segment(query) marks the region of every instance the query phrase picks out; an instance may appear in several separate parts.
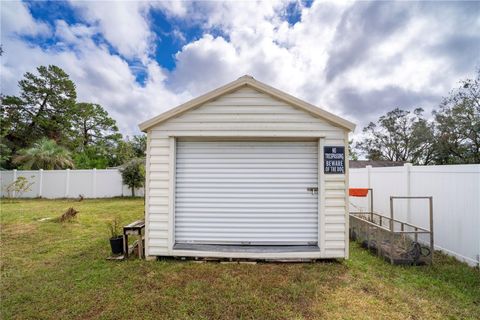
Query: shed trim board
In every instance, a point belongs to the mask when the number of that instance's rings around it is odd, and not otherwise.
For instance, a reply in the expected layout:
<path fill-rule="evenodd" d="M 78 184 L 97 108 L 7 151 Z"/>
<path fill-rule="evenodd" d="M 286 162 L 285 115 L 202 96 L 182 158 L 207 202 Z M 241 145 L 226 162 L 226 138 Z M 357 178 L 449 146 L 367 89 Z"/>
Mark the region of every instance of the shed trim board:
<path fill-rule="evenodd" d="M 347 158 L 349 129 L 324 117 L 279 99 L 256 88 L 242 85 L 198 106 L 167 117 L 147 128 L 146 195 L 145 208 L 146 232 L 145 247 L 147 258 L 158 256 L 175 256 L 264 259 L 297 259 L 348 258 L 348 178 L 346 174 L 324 174 L 323 170 L 324 146 L 344 146 Z M 298 253 L 294 250 L 268 250 L 276 242 L 255 243 L 249 242 L 253 246 L 264 246 L 263 249 L 239 250 L 221 248 L 215 246 L 235 245 L 239 243 L 217 244 L 215 239 L 205 244 L 200 243 L 198 248 L 189 250 L 190 242 L 176 246 L 176 214 L 177 164 L 178 144 L 183 141 L 200 142 L 210 141 L 223 142 L 227 149 L 221 152 L 226 153 L 230 143 L 241 141 L 259 145 L 259 142 L 272 141 L 271 148 L 275 147 L 273 142 L 284 142 L 286 146 L 295 146 L 297 142 L 312 141 L 316 149 L 316 159 L 317 169 L 315 173 L 318 190 L 315 201 L 317 216 L 314 229 L 305 226 L 306 230 L 315 230 L 318 250 L 301 251 L 310 241 L 298 243 Z M 287 148 L 284 155 L 275 158 L 259 154 L 258 166 L 252 161 L 244 166 L 255 169 L 247 176 L 259 182 L 254 173 L 262 173 L 261 168 L 269 168 L 268 173 L 276 173 L 273 169 L 285 167 L 287 158 L 295 151 Z M 232 155 L 226 156 L 223 163 L 210 163 L 202 157 L 211 157 L 208 155 L 200 155 L 201 170 L 190 175 L 195 178 L 204 177 L 204 167 L 215 168 L 216 172 L 227 173 L 228 179 L 239 176 L 228 172 Z M 248 211 L 256 212 L 255 203 L 262 203 L 263 196 L 249 193 L 238 197 L 253 197 Z M 279 213 L 288 211 L 295 205 L 276 206 Z M 308 166 L 299 168 L 299 177 L 306 177 Z M 251 157 L 236 150 L 232 150 L 240 159 Z M 308 161 L 301 153 L 294 156 L 299 162 Z M 194 199 L 187 199 L 188 207 L 200 198 L 196 194 Z M 199 199 L 204 209 L 208 211 L 203 202 L 212 200 Z M 211 196 L 206 192 L 194 190 L 204 196 Z M 345 173 L 348 173 L 348 161 L 345 161 Z M 298 193 L 300 198 L 309 196 L 305 189 L 305 195 Z M 303 226 L 303 222 L 299 220 L 296 226 Z M 242 210 L 240 205 L 238 210 L 230 210 L 236 213 Z M 238 172 L 249 172 L 240 167 Z M 182 194 L 184 198 L 190 198 L 189 194 Z M 288 246 L 291 242 L 285 241 L 283 245 Z M 184 167 L 182 173 L 184 178 L 186 172 Z M 199 222 L 203 227 L 204 221 L 194 221 Z M 268 219 L 260 222 L 270 223 Z M 185 148 L 185 152 L 194 152 Z M 264 202 L 261 207 L 270 204 Z M 280 232 L 289 232 L 280 228 Z M 241 226 L 248 228 L 248 223 Z M 304 221 L 315 221 L 310 218 Z M 279 188 L 287 188 L 281 184 Z"/>
<path fill-rule="evenodd" d="M 347 187 L 347 191 L 345 194 L 345 203 L 349 204 L 349 194 L 348 190 L 349 182 L 349 167 L 347 164 L 345 167 L 345 183 Z M 347 205 L 345 209 L 346 220 L 345 223 L 345 237 L 349 242 L 349 220 L 350 222 L 349 213 L 349 205 L 348 205 Z M 349 161 L 349 151 L 348 144 L 345 150 L 345 162 L 348 163 Z M 345 248 L 345 258 L 349 259 L 349 246 L 348 244 Z M 348 141 L 348 132 L 345 132 L 345 140 Z"/>
<path fill-rule="evenodd" d="M 145 200 L 144 204 L 145 206 L 144 210 L 145 218 L 145 228 L 144 233 L 145 239 L 149 239 L 149 221 L 148 217 L 149 199 L 149 183 L 145 183 L 144 188 L 145 192 L 144 193 Z M 150 172 L 150 158 L 147 154 L 146 159 L 146 164 L 145 173 L 146 177 L 148 177 Z M 151 139 L 151 135 L 147 135 L 146 150 L 150 150 Z M 144 245 L 145 257 L 149 257 L 150 255 L 148 246 Z"/>
<path fill-rule="evenodd" d="M 169 137 L 169 147 L 170 151 L 169 158 L 169 171 L 170 175 L 169 186 L 169 233 L 168 244 L 169 250 L 173 250 L 175 242 L 175 226 L 174 222 L 175 220 L 175 202 L 176 180 L 176 137 Z"/>
<path fill-rule="evenodd" d="M 324 174 L 322 174 L 322 168 L 324 167 L 323 158 L 323 152 L 325 143 L 325 139 L 322 137 L 318 139 L 318 179 L 319 183 L 318 190 L 318 206 L 319 210 L 318 227 L 318 245 L 322 253 L 324 252 L 325 244 L 325 237 L 321 236 L 324 229 L 325 231 L 325 181 Z"/>

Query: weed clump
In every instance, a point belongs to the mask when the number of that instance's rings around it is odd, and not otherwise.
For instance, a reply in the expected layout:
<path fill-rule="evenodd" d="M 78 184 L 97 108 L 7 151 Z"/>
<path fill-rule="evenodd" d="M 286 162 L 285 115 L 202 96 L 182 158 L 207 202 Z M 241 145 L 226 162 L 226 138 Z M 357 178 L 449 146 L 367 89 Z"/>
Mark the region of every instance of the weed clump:
<path fill-rule="evenodd" d="M 71 207 L 65 211 L 61 216 L 55 219 L 56 222 L 62 222 L 60 223 L 69 222 L 75 219 L 79 211 L 78 211 L 72 207 Z"/>

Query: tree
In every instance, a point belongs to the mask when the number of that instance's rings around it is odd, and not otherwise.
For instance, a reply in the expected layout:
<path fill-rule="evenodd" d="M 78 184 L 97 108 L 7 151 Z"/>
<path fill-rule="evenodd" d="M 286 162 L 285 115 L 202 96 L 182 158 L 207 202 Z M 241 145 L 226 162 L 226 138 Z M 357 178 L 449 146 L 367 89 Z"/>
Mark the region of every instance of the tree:
<path fill-rule="evenodd" d="M 59 67 L 52 65 L 47 67 L 43 66 L 37 67 L 38 75 L 29 72 L 25 73 L 23 80 L 19 81 L 20 96 L 1 96 L 1 107 L 2 133 L 3 143 L 15 154 L 19 149 L 27 147 L 39 139 L 45 137 L 52 139 L 58 142 L 64 142 L 70 123 L 75 105 L 76 91 L 74 83 L 70 80 L 68 75 Z"/>
<path fill-rule="evenodd" d="M 100 169 L 104 169 L 110 166 L 109 159 L 109 149 L 104 148 L 100 147 L 92 146 L 87 148 L 82 152 L 78 152 L 73 154 L 73 158 L 75 166 L 75 168 L 80 169 L 89 169 L 93 168 Z"/>
<path fill-rule="evenodd" d="M 134 151 L 126 158 L 116 161 L 115 152 L 122 138 L 115 121 L 101 105 L 90 103 L 76 103 L 76 94 L 75 85 L 61 68 L 51 65 L 47 67 L 41 66 L 37 68 L 37 74 L 27 72 L 19 83 L 21 94 L 17 96 L 0 96 L 2 104 L 0 115 L 1 126 L 0 131 L 0 149 L 1 153 L 0 164 L 3 168 L 14 168 L 13 155 L 17 154 L 19 150 L 31 147 L 33 143 L 45 137 L 54 140 L 60 145 L 67 147 L 72 153 L 76 163 L 82 168 L 103 167 L 120 165 L 125 161 L 134 157 Z"/>
<path fill-rule="evenodd" d="M 356 146 L 359 150 L 365 153 L 368 159 L 373 160 L 407 161 L 416 164 L 429 164 L 433 162 L 434 147 L 434 131 L 432 123 L 422 117 L 423 109 L 417 108 L 413 112 L 401 110 L 397 108 L 380 117 L 377 123 L 370 122 L 368 126 L 363 129 L 364 137 Z"/>
<path fill-rule="evenodd" d="M 461 81 L 461 86 L 450 93 L 449 97 L 445 98 L 440 106 L 440 110 L 434 112 L 436 133 L 436 162 L 440 164 L 480 163 L 480 67 L 477 71 L 476 79 L 468 79 Z"/>
<path fill-rule="evenodd" d="M 115 154 L 115 150 L 121 141 L 122 136 L 119 132 L 115 120 L 109 117 L 108 113 L 100 104 L 86 103 L 77 103 L 75 106 L 70 131 L 70 139 L 69 143 L 70 149 L 75 151 L 73 157 L 77 168 L 87 169 L 90 168 L 104 168 L 117 165 L 119 163 L 111 163 L 112 154 Z"/>
<path fill-rule="evenodd" d="M 21 176 L 6 186 L 5 189 L 8 198 L 16 197 L 20 198 L 22 194 L 26 192 L 31 190 L 31 186 L 35 183 L 34 182 L 30 182 L 26 177 Z"/>
<path fill-rule="evenodd" d="M 116 121 L 109 116 L 107 111 L 100 104 L 86 103 L 77 103 L 75 106 L 71 124 L 72 140 L 73 147 L 79 148 L 79 151 L 85 151 L 89 146 L 96 145 L 96 146 L 101 145 L 111 147 L 121 139 L 121 135 L 116 124 Z"/>
<path fill-rule="evenodd" d="M 139 188 L 144 186 L 145 180 L 145 159 L 140 158 L 136 158 L 129 161 L 120 169 L 122 176 L 123 183 L 131 188 L 132 196 L 133 198 L 135 195 L 135 188 Z"/>
<path fill-rule="evenodd" d="M 122 165 L 131 160 L 135 158 L 135 152 L 133 148 L 133 145 L 128 141 L 120 140 L 117 144 L 116 148 L 114 150 L 110 156 L 109 161 L 110 166 L 118 166 Z"/>
<path fill-rule="evenodd" d="M 145 155 L 146 149 L 147 139 L 146 135 L 142 134 L 143 135 L 135 135 L 131 141 L 134 152 L 137 158 L 138 157 L 144 157 Z"/>
<path fill-rule="evenodd" d="M 146 135 L 135 135 L 131 140 L 127 135 L 126 140 L 119 140 L 116 145 L 108 157 L 108 161 L 109 165 L 113 167 L 122 165 L 131 160 L 137 158 L 141 158 L 145 157 L 146 147 Z"/>
<path fill-rule="evenodd" d="M 355 148 L 353 144 L 353 139 L 351 140 L 349 140 L 348 150 L 349 152 L 349 160 L 358 160 L 359 156 L 356 149 Z"/>
<path fill-rule="evenodd" d="M 11 151 L 9 147 L 4 143 L 4 140 L 2 136 L 0 139 L 0 168 L 7 168 L 10 161 L 11 155 Z"/>
<path fill-rule="evenodd" d="M 33 147 L 25 149 L 19 151 L 18 155 L 14 157 L 13 163 L 21 165 L 21 168 L 26 170 L 37 169 L 44 169 L 51 170 L 58 169 L 73 168 L 73 162 L 70 156 L 70 152 L 65 148 L 59 145 L 53 140 L 44 138 L 34 144 Z"/>

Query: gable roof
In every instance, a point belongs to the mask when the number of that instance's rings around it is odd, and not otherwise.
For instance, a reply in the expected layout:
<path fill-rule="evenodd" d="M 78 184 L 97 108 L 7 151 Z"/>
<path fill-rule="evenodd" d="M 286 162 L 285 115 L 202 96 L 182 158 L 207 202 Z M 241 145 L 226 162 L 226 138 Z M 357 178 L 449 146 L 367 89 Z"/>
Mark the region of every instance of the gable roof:
<path fill-rule="evenodd" d="M 179 115 L 187 111 L 219 97 L 223 95 L 234 91 L 244 86 L 248 86 L 296 107 L 325 119 L 337 125 L 350 131 L 354 130 L 356 125 L 353 123 L 336 115 L 297 98 L 254 79 L 252 76 L 246 75 L 236 80 L 198 97 L 178 106 L 140 124 L 139 126 L 140 130 L 145 132 L 152 127 L 171 118 Z"/>

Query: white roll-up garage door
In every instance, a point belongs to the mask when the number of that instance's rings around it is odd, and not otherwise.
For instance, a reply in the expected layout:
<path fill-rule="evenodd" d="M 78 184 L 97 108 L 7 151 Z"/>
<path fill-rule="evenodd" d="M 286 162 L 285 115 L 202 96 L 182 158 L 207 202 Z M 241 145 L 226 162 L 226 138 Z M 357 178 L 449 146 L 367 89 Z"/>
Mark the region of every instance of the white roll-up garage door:
<path fill-rule="evenodd" d="M 316 244 L 318 240 L 318 195 L 306 189 L 317 186 L 318 147 L 316 141 L 199 141 L 178 139 L 177 144 L 176 163 L 175 226 L 174 230 L 176 243 L 237 244 L 268 245 L 297 245 Z"/>

